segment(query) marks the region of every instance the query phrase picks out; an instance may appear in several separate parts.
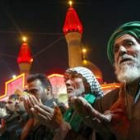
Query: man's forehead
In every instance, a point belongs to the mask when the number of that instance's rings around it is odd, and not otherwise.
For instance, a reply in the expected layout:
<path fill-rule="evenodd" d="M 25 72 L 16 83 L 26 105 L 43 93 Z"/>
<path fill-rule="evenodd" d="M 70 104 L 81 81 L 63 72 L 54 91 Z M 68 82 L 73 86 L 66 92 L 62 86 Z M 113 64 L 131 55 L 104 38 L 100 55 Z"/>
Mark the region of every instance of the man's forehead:
<path fill-rule="evenodd" d="M 64 78 L 69 78 L 82 77 L 82 75 L 76 72 L 71 71 L 73 72 L 68 72 L 64 74 Z"/>
<path fill-rule="evenodd" d="M 15 99 L 13 98 L 11 98 L 7 100 L 7 103 L 11 103 L 15 102 Z"/>
<path fill-rule="evenodd" d="M 114 46 L 125 40 L 135 40 L 135 39 L 132 35 L 126 34 L 123 35 L 115 39 L 114 44 Z"/>

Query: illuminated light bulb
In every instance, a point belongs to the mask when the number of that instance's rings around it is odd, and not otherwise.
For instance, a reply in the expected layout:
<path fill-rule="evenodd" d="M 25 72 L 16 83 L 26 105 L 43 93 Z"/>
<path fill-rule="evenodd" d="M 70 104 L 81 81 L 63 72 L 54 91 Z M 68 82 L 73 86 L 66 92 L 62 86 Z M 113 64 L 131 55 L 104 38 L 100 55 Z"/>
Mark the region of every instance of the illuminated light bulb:
<path fill-rule="evenodd" d="M 33 62 L 33 59 L 31 59 L 30 62 Z"/>
<path fill-rule="evenodd" d="M 83 48 L 82 51 L 84 53 L 88 52 L 87 51 L 87 49 Z"/>
<path fill-rule="evenodd" d="M 86 64 L 87 64 L 87 60 L 83 60 L 83 63 Z"/>
<path fill-rule="evenodd" d="M 12 78 L 15 79 L 16 77 L 16 75 L 12 75 Z"/>

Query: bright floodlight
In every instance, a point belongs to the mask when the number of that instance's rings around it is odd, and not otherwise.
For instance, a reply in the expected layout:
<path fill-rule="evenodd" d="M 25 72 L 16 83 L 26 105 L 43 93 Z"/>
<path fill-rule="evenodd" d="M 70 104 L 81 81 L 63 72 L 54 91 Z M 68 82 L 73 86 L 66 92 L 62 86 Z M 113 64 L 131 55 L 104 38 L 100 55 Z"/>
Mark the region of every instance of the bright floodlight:
<path fill-rule="evenodd" d="M 71 1 L 69 1 L 69 5 L 72 6 L 73 2 Z"/>
<path fill-rule="evenodd" d="M 27 38 L 25 36 L 21 39 L 25 42 L 27 41 Z"/>

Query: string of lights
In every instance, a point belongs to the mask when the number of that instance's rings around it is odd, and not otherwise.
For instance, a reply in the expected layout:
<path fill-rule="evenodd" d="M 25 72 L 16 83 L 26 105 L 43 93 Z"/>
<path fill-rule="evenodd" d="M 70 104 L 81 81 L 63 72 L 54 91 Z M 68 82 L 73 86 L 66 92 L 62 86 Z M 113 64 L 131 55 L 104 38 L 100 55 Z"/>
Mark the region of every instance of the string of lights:
<path fill-rule="evenodd" d="M 43 49 L 41 50 L 37 53 L 32 56 L 36 57 L 48 49 L 49 49 L 54 45 L 64 38 L 64 36 L 63 36 L 59 38 L 55 41 Z"/>
<path fill-rule="evenodd" d="M 62 35 L 61 37 L 56 40 L 52 43 L 47 46 L 43 49 L 38 52 L 39 53 L 33 54 L 33 55 L 34 58 L 46 51 L 48 49 L 49 49 L 54 45 L 64 38 Z M 12 58 L 16 59 L 18 58 L 14 55 L 12 55 L 0 52 L 0 55 Z M 33 49 L 32 52 L 33 53 Z"/>

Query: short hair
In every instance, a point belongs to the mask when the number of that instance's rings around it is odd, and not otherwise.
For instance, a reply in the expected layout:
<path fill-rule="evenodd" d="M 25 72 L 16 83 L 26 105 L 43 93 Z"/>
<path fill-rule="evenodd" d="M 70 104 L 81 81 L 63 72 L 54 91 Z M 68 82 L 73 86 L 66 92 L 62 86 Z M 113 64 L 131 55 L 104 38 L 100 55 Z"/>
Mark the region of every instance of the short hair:
<path fill-rule="evenodd" d="M 34 82 L 32 81 L 39 80 L 42 84 L 42 86 L 46 88 L 50 87 L 52 90 L 52 86 L 50 82 L 50 81 L 45 74 L 41 74 L 39 73 L 37 74 L 31 74 L 27 79 L 27 83 Z"/>

